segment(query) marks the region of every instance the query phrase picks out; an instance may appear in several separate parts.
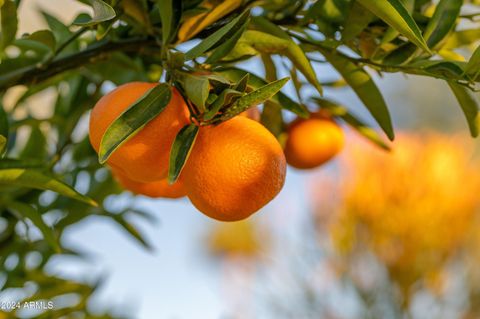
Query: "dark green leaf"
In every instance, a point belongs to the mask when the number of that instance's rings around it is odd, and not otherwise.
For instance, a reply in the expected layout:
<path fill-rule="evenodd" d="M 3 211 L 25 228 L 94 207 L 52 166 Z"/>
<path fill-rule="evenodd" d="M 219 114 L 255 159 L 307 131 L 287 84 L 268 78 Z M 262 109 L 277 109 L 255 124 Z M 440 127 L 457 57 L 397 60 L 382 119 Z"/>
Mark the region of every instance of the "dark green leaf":
<path fill-rule="evenodd" d="M 170 154 L 170 158 L 168 176 L 168 181 L 172 184 L 177 181 L 192 149 L 199 130 L 198 126 L 192 123 L 183 127 L 179 132 L 176 137 L 171 149 Z"/>
<path fill-rule="evenodd" d="M 226 89 L 221 92 L 221 93 L 210 106 L 208 112 L 206 112 L 203 116 L 203 120 L 207 121 L 215 117 L 222 107 L 231 103 L 233 99 L 237 98 L 243 95 L 243 93 L 232 89 Z"/>
<path fill-rule="evenodd" d="M 350 85 L 357 95 L 367 108 L 388 137 L 392 140 L 394 139 L 394 135 L 391 118 L 387 106 L 383 97 L 370 75 L 365 70 L 342 56 L 330 53 L 325 50 L 320 51 L 332 65 L 342 76 L 349 85 Z"/>
<path fill-rule="evenodd" d="M 215 49 L 205 62 L 206 63 L 210 64 L 215 62 L 226 56 L 233 49 L 240 38 L 244 32 L 248 24 L 248 19 L 243 25 L 239 27 L 237 31 L 229 38 Z"/>
<path fill-rule="evenodd" d="M 111 154 L 120 146 L 130 138 L 134 136 L 140 130 L 150 121 L 163 111 L 168 104 L 171 98 L 171 88 L 166 84 L 160 84 L 150 90 L 143 96 L 139 99 L 115 120 L 107 129 L 101 141 L 99 153 L 99 160 L 101 164 L 105 163 Z"/>
<path fill-rule="evenodd" d="M 19 215 L 24 218 L 28 219 L 39 229 L 47 243 L 52 246 L 57 253 L 61 253 L 61 248 L 59 243 L 58 238 L 54 230 L 45 223 L 40 213 L 35 208 L 28 204 L 16 201 L 8 202 L 8 207 L 14 210 Z"/>
<path fill-rule="evenodd" d="M 6 149 L 9 133 L 9 127 L 8 118 L 6 113 L 2 105 L 0 103 L 0 158 L 2 157 Z"/>
<path fill-rule="evenodd" d="M 122 215 L 108 213 L 107 216 L 111 217 L 114 221 L 126 231 L 134 238 L 145 248 L 148 250 L 152 250 L 151 246 L 139 231 L 130 223 L 124 219 Z"/>
<path fill-rule="evenodd" d="M 361 5 L 358 1 L 355 0 L 351 2 L 349 11 L 342 33 L 342 41 L 349 41 L 353 39 L 365 29 L 369 24 L 372 20 L 374 16 L 370 11 Z"/>
<path fill-rule="evenodd" d="M 92 7 L 94 12 L 93 16 L 90 20 L 86 21 L 79 22 L 79 21 L 75 22 L 74 24 L 82 26 L 92 26 L 102 22 L 110 20 L 115 18 L 116 14 L 114 9 L 108 4 L 101 0 L 88 0 L 88 1 Z"/>
<path fill-rule="evenodd" d="M 40 160 L 46 158 L 47 154 L 47 141 L 45 136 L 38 126 L 32 126 L 31 129 L 30 135 L 27 142 L 25 146 L 19 154 L 19 158 L 23 159 L 27 159 L 34 158 Z"/>
<path fill-rule="evenodd" d="M 1 20 L 0 39 L 0 48 L 2 50 L 10 44 L 15 38 L 17 30 L 17 26 L 18 22 L 17 17 L 17 6 L 13 1 L 9 0 L 5 0 L 2 7 L 0 9 Z"/>
<path fill-rule="evenodd" d="M 300 46 L 291 39 L 287 39 L 271 35 L 271 34 L 255 30 L 247 30 L 238 42 L 236 47 L 237 51 L 234 49 L 230 58 L 235 59 L 245 55 L 253 55 L 261 53 L 266 54 L 279 54 L 287 56 L 296 67 L 315 88 L 322 94 L 322 89 L 318 81 L 314 70 L 309 60 Z M 268 28 L 278 28 L 277 34 L 278 33 L 284 32 L 276 26 Z"/>
<path fill-rule="evenodd" d="M 208 97 L 210 89 L 210 83 L 208 77 L 202 76 L 188 75 L 185 76 L 184 85 L 185 92 L 187 96 L 200 111 L 205 111 L 205 103 Z"/>
<path fill-rule="evenodd" d="M 268 100 L 273 96 L 280 91 L 283 86 L 291 79 L 287 77 L 267 84 L 247 94 L 236 100 L 234 104 L 229 108 L 225 111 L 226 118 L 230 118 L 235 116 L 241 113 L 247 109 L 251 107 L 262 103 Z"/>
<path fill-rule="evenodd" d="M 434 48 L 438 44 L 445 38 L 455 25 L 457 19 L 461 8 L 464 1 L 454 0 L 440 0 L 436 8 L 435 12 L 428 25 L 424 33 L 424 37 L 426 40 L 427 44 L 430 48 Z"/>
<path fill-rule="evenodd" d="M 374 143 L 381 148 L 387 150 L 391 149 L 383 139 L 374 129 L 367 125 L 362 121 L 352 114 L 344 107 L 340 105 L 327 100 L 323 99 L 316 98 L 315 101 L 322 107 L 328 110 L 333 116 L 338 117 L 345 121 L 349 125 L 354 128 L 357 132 L 366 138 Z"/>
<path fill-rule="evenodd" d="M 171 40 L 174 33 L 179 24 L 182 12 L 182 1 L 170 0 L 157 0 L 156 3 L 157 3 L 160 15 L 162 27 L 162 42 L 165 46 Z"/>
<path fill-rule="evenodd" d="M 456 98 L 459 103 L 466 118 L 469 126 L 470 132 L 473 137 L 477 137 L 479 132 L 479 126 L 480 122 L 478 105 L 475 100 L 470 94 L 465 87 L 463 87 L 451 81 L 446 83 L 450 84 L 449 85 Z"/>
<path fill-rule="evenodd" d="M 248 85 L 254 89 L 257 89 L 267 84 L 265 80 L 258 76 L 254 74 L 241 69 L 235 68 L 227 68 L 229 69 L 220 70 L 216 72 L 221 74 L 233 82 L 237 82 L 241 79 L 247 74 L 249 74 L 249 80 Z M 270 100 L 284 109 L 288 110 L 304 118 L 308 117 L 309 113 L 307 109 L 302 105 L 295 102 L 286 95 L 280 91 L 271 98 Z"/>
<path fill-rule="evenodd" d="M 56 46 L 56 42 L 55 38 L 53 34 L 50 30 L 40 30 L 31 34 L 26 37 L 19 40 L 19 41 L 24 40 L 32 41 L 39 44 L 43 46 L 49 51 L 54 51 Z"/>
<path fill-rule="evenodd" d="M 35 160 L 29 159 L 23 160 L 7 158 L 2 158 L 4 159 L 0 159 L 0 169 L 15 168 L 42 168 L 46 165 L 45 161 L 41 160 Z"/>
<path fill-rule="evenodd" d="M 465 68 L 465 73 L 469 75 L 474 79 L 477 77 L 480 72 L 480 46 L 478 46 L 470 58 L 466 67 Z"/>
<path fill-rule="evenodd" d="M 229 36 L 237 31 L 238 26 L 243 25 L 248 18 L 249 14 L 247 10 L 243 13 L 235 18 L 227 24 L 205 39 L 196 46 L 188 51 L 185 55 L 185 60 L 191 60 L 199 56 L 208 51 L 216 46 Z"/>
<path fill-rule="evenodd" d="M 89 198 L 79 193 L 69 186 L 60 181 L 37 170 L 31 169 L 11 168 L 13 169 L 0 169 L 0 184 L 5 184 L 11 186 L 25 187 L 43 190 L 50 190 L 58 193 L 62 195 L 88 204 L 93 206 L 97 206 L 96 202 Z"/>
<path fill-rule="evenodd" d="M 387 0 L 383 1 L 373 0 L 356 0 L 362 5 L 388 24 L 390 25 L 418 46 L 427 52 L 431 52 L 424 39 L 418 26 L 415 21 L 400 0 Z"/>

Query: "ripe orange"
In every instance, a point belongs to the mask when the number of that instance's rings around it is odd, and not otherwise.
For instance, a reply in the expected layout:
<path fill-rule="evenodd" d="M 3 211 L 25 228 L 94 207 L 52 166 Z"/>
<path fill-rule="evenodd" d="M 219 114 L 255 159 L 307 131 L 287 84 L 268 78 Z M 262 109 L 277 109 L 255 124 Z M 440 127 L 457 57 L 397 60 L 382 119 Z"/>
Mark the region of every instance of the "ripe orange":
<path fill-rule="evenodd" d="M 121 170 L 112 167 L 112 173 L 114 177 L 123 188 L 130 191 L 135 194 L 143 195 L 154 198 L 162 197 L 169 198 L 178 198 L 186 196 L 186 191 L 182 183 L 179 181 L 172 185 L 171 186 L 165 178 L 159 181 L 150 182 L 146 183 L 138 182 L 132 180 L 125 175 Z"/>
<path fill-rule="evenodd" d="M 183 99 L 177 90 L 173 88 L 171 100 L 166 108 L 156 117 L 148 123 L 134 136 L 118 148 L 110 157 L 107 162 L 115 167 L 121 167 L 127 177 L 133 180 L 143 182 L 150 182 L 164 179 L 167 175 L 170 150 L 176 135 L 181 128 L 189 122 L 189 114 L 188 109 Z M 99 100 L 91 112 L 89 131 L 91 144 L 97 152 L 103 135 L 110 124 L 131 105 L 150 89 L 157 85 L 157 83 L 133 82 L 120 86 Z"/>
<path fill-rule="evenodd" d="M 286 170 L 286 161 L 281 147 L 273 135 L 264 127 L 260 124 L 247 118 L 239 116 L 215 126 L 206 126 L 201 128 L 196 141 L 182 173 L 183 182 L 187 190 L 188 197 L 196 208 L 211 218 L 224 221 L 237 221 L 248 217 L 272 200 L 282 188 L 285 180 Z"/>
<path fill-rule="evenodd" d="M 332 120 L 319 117 L 317 118 L 313 117 L 308 119 L 298 119 L 291 123 L 288 129 L 288 136 L 285 147 L 285 153 L 288 164 L 296 168 L 303 169 L 307 169 L 314 168 L 321 165 L 329 160 L 339 153 L 343 147 L 344 143 L 344 134 L 341 128 Z"/>

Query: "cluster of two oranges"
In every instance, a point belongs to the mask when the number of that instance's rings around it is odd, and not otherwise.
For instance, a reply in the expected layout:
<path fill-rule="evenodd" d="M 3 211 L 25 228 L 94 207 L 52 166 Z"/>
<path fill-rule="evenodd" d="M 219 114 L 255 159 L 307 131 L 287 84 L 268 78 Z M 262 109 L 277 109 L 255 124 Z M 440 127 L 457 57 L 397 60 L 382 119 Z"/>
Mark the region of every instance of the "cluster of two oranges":
<path fill-rule="evenodd" d="M 311 129 L 319 125 L 331 130 L 342 131 L 332 122 L 321 119 L 299 120 L 292 123 L 289 138 L 286 144 L 285 153 L 275 137 L 250 114 L 239 116 L 219 124 L 200 127 L 195 143 L 177 182 L 170 185 L 167 180 L 170 152 L 173 142 L 177 134 L 183 127 L 191 122 L 188 108 L 182 96 L 172 87 L 172 97 L 167 107 L 136 134 L 119 147 L 110 157 L 107 162 L 118 182 L 125 188 L 135 193 L 153 197 L 177 198 L 187 196 L 195 207 L 208 216 L 218 220 L 229 221 L 241 220 L 251 215 L 272 200 L 281 190 L 285 180 L 287 159 L 294 167 L 307 168 L 318 166 L 338 152 L 340 143 L 331 140 L 326 134 L 312 133 Z M 131 105 L 157 84 L 135 82 L 123 85 L 101 98 L 91 112 L 89 132 L 92 146 L 98 152 L 103 135 L 112 122 L 117 118 Z M 312 140 L 320 143 L 322 150 L 315 153 L 319 143 L 311 144 Z"/>

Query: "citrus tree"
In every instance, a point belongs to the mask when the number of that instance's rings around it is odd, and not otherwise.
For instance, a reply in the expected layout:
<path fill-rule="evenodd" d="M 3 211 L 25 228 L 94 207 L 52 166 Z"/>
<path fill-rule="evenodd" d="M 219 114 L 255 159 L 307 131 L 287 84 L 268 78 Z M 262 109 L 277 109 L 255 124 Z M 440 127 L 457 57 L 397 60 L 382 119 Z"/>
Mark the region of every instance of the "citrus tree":
<path fill-rule="evenodd" d="M 339 151 L 344 138 L 337 123 L 345 123 L 381 148 L 388 149 L 394 133 L 388 106 L 375 82 L 382 73 L 401 73 L 434 78 L 447 83 L 464 113 L 472 136 L 478 136 L 478 108 L 474 93 L 480 79 L 479 25 L 480 5 L 479 0 L 387 0 L 261 0 L 81 0 L 86 10 L 67 25 L 47 12 L 41 12 L 49 27 L 29 34 L 17 34 L 17 9 L 28 1 L 1 0 L 0 66 L 0 184 L 0 271 L 6 279 L 1 290 L 25 288 L 28 283 L 34 283 L 22 300 L 44 300 L 70 293 L 80 296 L 78 305 L 65 308 L 46 309 L 39 317 L 56 318 L 79 312 L 93 319 L 85 304 L 96 286 L 68 281 L 48 275 L 43 269 L 53 255 L 78 253 L 62 246 L 61 238 L 66 229 L 90 216 L 104 216 L 121 226 L 147 248 L 149 244 L 127 219 L 132 215 L 150 216 L 131 207 L 114 212 L 103 204 L 106 197 L 126 190 L 153 197 L 188 197 L 201 212 L 219 220 L 237 220 L 246 218 L 274 198 L 284 184 L 286 161 L 295 167 L 308 168 L 320 165 Z M 324 96 L 324 91 L 333 92 L 343 85 L 353 90 L 373 118 L 371 122 L 357 117 L 361 112 Z M 55 97 L 51 104 L 34 105 L 50 114 L 45 117 L 36 116 L 29 104 L 46 91 Z M 338 80 L 326 82 L 318 71 L 327 65 L 338 71 Z M 253 60 L 264 69 L 250 71 L 248 60 Z M 288 81 L 293 84 L 292 95 L 281 90 Z M 41 256 L 34 265 L 26 260 L 33 254 Z M 284 120 L 297 117 L 293 127 Z M 286 160 L 281 148 L 285 145 L 288 152 Z M 311 136 L 328 136 L 324 138 L 308 140 Z M 92 109 L 88 130 L 85 124 Z M 297 127 L 306 129 L 294 134 Z M 33 228 L 39 236 L 31 236 Z"/>

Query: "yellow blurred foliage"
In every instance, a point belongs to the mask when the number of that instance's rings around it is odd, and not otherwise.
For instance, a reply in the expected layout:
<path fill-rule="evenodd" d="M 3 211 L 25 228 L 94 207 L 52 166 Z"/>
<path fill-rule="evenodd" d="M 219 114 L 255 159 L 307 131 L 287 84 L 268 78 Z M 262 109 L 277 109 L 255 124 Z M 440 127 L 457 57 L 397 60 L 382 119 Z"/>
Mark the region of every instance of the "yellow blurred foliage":
<path fill-rule="evenodd" d="M 465 247 L 478 223 L 474 222 L 480 205 L 480 160 L 474 156 L 474 148 L 471 140 L 466 137 L 440 135 L 431 133 L 423 135 L 399 134 L 390 153 L 376 149 L 362 141 L 353 141 L 342 157 L 342 178 L 338 185 L 339 199 L 334 208 L 337 213 L 329 227 L 334 246 L 343 254 L 350 254 L 360 249 L 369 249 L 385 264 L 393 280 L 406 290 L 421 278 L 425 278 L 425 283 L 436 290 L 442 285 L 442 268 L 447 260 Z"/>
<path fill-rule="evenodd" d="M 260 235 L 256 224 L 250 220 L 243 220 L 245 221 L 226 223 L 216 223 L 208 238 L 208 247 L 212 254 L 224 256 L 237 256 L 253 258 L 257 256 L 263 246 L 264 241 Z"/>

